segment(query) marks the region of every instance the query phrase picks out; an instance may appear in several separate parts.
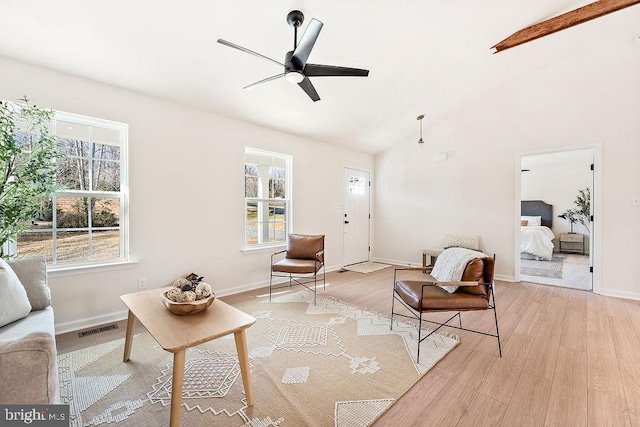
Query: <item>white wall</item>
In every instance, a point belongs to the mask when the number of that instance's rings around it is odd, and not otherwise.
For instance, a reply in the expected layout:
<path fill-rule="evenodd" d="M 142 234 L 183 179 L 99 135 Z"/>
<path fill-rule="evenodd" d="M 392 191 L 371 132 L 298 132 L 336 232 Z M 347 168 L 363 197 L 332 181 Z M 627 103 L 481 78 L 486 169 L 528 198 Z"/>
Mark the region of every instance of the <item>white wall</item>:
<path fill-rule="evenodd" d="M 600 221 L 601 234 L 595 245 L 601 245 L 601 263 L 593 267 L 601 279 L 599 293 L 640 299 L 640 284 L 628 278 L 640 276 L 640 207 L 631 205 L 631 196 L 640 194 L 640 77 L 640 53 L 634 41 L 616 40 L 616 44 L 603 43 L 578 52 L 570 52 L 565 60 L 533 73 L 512 86 L 506 87 L 425 132 L 426 147 L 419 148 L 415 141 L 396 141 L 396 148 L 376 156 L 375 208 L 376 212 L 374 258 L 420 263 L 422 248 L 439 245 L 447 233 L 481 234 L 481 247 L 487 252 L 497 254 L 497 277 L 514 280 L 516 186 L 521 152 L 548 151 L 561 147 L 601 146 L 602 152 L 600 168 L 602 183 L 596 221 Z M 435 163 L 432 156 L 440 152 L 449 152 L 449 160 Z M 526 45 L 514 49 L 528 49 Z"/>
<path fill-rule="evenodd" d="M 327 268 L 338 268 L 341 263 L 342 241 L 342 176 L 344 166 L 373 172 L 373 156 L 271 130 L 120 89 L 0 58 L 0 99 L 16 100 L 26 94 L 40 106 L 129 124 L 130 184 L 130 238 L 131 258 L 138 263 L 120 269 L 51 277 L 50 282 L 58 332 L 102 323 L 123 317 L 125 308 L 118 296 L 137 290 L 138 277 L 146 277 L 149 288 L 165 286 L 178 277 L 193 272 L 203 275 L 219 296 L 268 284 L 270 256 L 273 251 L 241 252 L 244 234 L 244 183 L 243 166 L 245 145 L 293 155 L 293 232 L 326 234 L 325 249 Z"/>

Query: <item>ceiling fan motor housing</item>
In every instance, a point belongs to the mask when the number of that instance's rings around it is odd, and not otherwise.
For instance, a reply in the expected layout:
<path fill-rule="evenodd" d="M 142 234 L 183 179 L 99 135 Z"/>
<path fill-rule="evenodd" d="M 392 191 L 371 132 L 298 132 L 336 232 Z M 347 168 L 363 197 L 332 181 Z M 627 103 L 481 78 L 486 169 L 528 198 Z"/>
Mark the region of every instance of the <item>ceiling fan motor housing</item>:
<path fill-rule="evenodd" d="M 284 62 L 285 66 L 285 72 L 291 71 L 295 71 L 302 72 L 304 68 L 301 68 L 299 63 L 293 59 L 292 61 L 294 51 L 290 51 L 286 53 Z"/>
<path fill-rule="evenodd" d="M 284 62 L 285 66 L 285 78 L 290 82 L 294 83 L 298 83 L 304 79 L 303 69 L 298 66 L 296 66 L 292 58 L 294 51 L 290 51 L 286 53 Z"/>

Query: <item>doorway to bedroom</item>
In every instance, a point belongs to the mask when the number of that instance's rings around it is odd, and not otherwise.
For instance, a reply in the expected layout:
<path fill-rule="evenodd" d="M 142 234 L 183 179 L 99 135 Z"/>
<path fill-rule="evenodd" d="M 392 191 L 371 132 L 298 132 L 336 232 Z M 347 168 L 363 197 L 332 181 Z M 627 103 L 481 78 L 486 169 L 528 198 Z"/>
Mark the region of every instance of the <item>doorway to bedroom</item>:
<path fill-rule="evenodd" d="M 592 208 L 594 152 L 591 148 L 548 153 L 525 155 L 521 157 L 520 184 L 521 218 L 520 249 L 520 280 L 529 282 L 589 290 L 593 290 L 592 256 L 593 246 Z"/>

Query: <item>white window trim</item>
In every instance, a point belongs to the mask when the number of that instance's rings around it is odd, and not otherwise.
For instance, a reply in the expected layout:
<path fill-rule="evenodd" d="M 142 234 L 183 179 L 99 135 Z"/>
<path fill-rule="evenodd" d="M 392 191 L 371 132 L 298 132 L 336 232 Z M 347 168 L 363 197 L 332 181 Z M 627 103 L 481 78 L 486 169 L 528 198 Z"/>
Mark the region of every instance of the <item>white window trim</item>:
<path fill-rule="evenodd" d="M 287 212 L 285 236 L 288 236 L 293 228 L 293 202 L 292 197 L 293 191 L 292 166 L 293 158 L 291 155 L 277 152 L 253 148 L 249 147 L 245 147 L 243 154 L 243 166 L 245 163 L 247 154 L 250 154 L 284 158 L 285 162 L 286 186 L 285 191 L 286 197 L 282 201 L 286 202 L 287 208 Z M 263 198 L 251 198 L 243 197 L 243 215 L 244 219 L 243 236 L 243 244 L 240 249 L 243 253 L 248 253 L 278 249 L 286 247 L 286 241 L 281 243 L 265 243 L 261 244 L 247 245 L 246 240 L 247 221 L 246 214 L 247 199 L 266 200 Z M 243 193 L 245 188 L 244 171 L 244 166 L 243 169 Z M 267 199 L 276 201 L 280 199 Z"/>
<path fill-rule="evenodd" d="M 120 138 L 119 142 L 120 154 L 120 191 L 116 192 L 69 190 L 63 190 L 55 193 L 56 197 L 68 195 L 76 196 L 109 197 L 115 197 L 120 199 L 119 213 L 120 231 L 120 257 L 109 260 L 100 260 L 81 262 L 66 262 L 58 264 L 48 264 L 47 270 L 55 274 L 52 276 L 67 275 L 62 272 L 74 272 L 78 274 L 86 273 L 97 268 L 100 271 L 137 262 L 130 260 L 129 247 L 129 175 L 128 124 L 71 113 L 56 111 L 52 124 L 52 133 L 57 135 L 57 122 L 63 121 L 81 125 L 101 127 L 103 128 L 117 130 Z M 16 253 L 16 244 L 11 244 L 7 246 L 11 253 Z"/>
<path fill-rule="evenodd" d="M 47 274 L 49 278 L 54 278 L 88 274 L 113 271 L 127 269 L 131 268 L 138 264 L 138 260 L 129 260 L 125 261 L 119 260 L 111 262 L 94 263 L 85 265 L 79 264 L 64 264 L 56 267 L 56 266 L 47 267 Z"/>
<path fill-rule="evenodd" d="M 252 253 L 264 251 L 265 252 L 270 252 L 274 250 L 277 250 L 286 248 L 286 242 L 275 244 L 268 244 L 257 246 L 259 245 L 253 246 L 245 246 L 240 249 L 242 253 Z"/>

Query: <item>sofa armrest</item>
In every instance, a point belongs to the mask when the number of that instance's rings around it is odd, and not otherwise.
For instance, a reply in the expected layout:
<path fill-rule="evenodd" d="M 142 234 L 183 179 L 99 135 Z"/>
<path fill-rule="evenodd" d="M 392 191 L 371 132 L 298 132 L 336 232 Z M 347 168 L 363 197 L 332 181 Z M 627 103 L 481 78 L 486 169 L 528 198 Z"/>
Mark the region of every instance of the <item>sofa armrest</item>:
<path fill-rule="evenodd" d="M 7 261 L 16 274 L 24 287 L 33 310 L 41 310 L 49 306 L 51 302 L 50 290 L 47 283 L 46 259 L 39 257 L 29 257 Z"/>
<path fill-rule="evenodd" d="M 55 339 L 49 334 L 41 332 L 34 332 L 21 339 L 9 341 L 0 342 L 0 404 L 51 404 L 59 402 L 59 385 L 58 378 Z"/>

